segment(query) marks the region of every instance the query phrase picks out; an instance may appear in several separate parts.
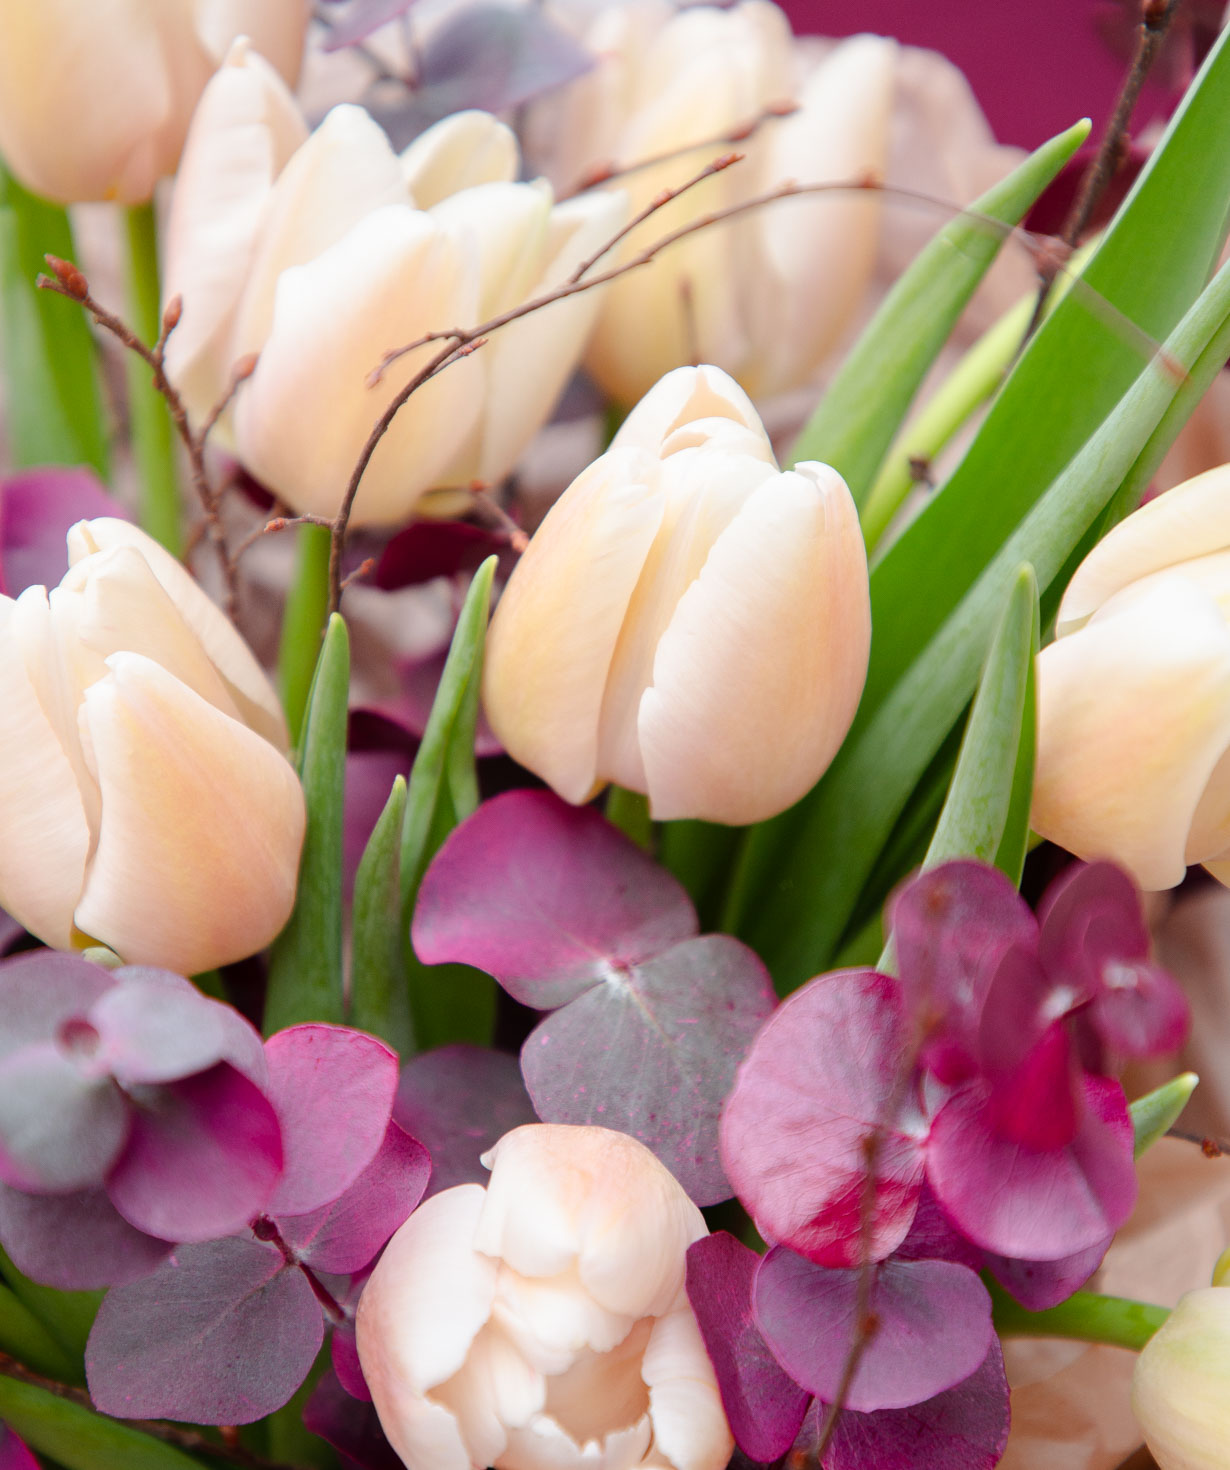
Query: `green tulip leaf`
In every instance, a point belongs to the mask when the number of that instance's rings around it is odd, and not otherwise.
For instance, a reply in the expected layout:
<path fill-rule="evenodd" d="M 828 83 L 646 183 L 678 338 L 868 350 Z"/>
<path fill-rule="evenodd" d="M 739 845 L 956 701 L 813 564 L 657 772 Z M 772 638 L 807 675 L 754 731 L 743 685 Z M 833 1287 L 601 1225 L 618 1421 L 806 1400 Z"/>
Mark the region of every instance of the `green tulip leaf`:
<path fill-rule="evenodd" d="M 65 1470 L 202 1470 L 206 1462 L 148 1434 L 39 1387 L 0 1374 L 0 1419 L 35 1451 L 54 1460 Z"/>
<path fill-rule="evenodd" d="M 356 874 L 352 914 L 350 1024 L 385 1039 L 400 1055 L 407 1056 L 413 1052 L 413 1031 L 404 961 L 401 914 L 400 854 L 407 793 L 405 777 L 398 775 L 365 849 Z"/>
<path fill-rule="evenodd" d="M 1129 1107 L 1134 1133 L 1134 1154 L 1137 1159 L 1150 1147 L 1168 1132 L 1182 1112 L 1199 1082 L 1198 1075 L 1187 1071 L 1131 1103 Z"/>

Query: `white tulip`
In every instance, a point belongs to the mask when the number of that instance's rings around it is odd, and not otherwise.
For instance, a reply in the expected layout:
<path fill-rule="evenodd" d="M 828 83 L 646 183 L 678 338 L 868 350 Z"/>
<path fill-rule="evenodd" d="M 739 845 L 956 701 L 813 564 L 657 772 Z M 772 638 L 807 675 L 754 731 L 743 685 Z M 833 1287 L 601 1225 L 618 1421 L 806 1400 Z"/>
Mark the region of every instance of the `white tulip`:
<path fill-rule="evenodd" d="M 1133 1378 L 1132 1408 L 1160 1470 L 1224 1470 L 1230 1438 L 1230 1291 L 1224 1286 L 1214 1286 L 1187 1293 L 1138 1356 Z"/>

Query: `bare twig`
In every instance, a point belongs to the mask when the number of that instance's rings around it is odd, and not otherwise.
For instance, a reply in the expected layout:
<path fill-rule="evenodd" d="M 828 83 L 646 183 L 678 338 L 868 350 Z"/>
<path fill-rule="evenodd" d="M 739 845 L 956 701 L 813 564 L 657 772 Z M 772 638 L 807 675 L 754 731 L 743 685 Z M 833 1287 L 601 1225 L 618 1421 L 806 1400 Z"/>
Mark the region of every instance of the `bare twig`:
<path fill-rule="evenodd" d="M 1167 1131 L 1167 1135 L 1195 1145 L 1200 1148 L 1206 1157 L 1212 1159 L 1230 1156 L 1230 1140 L 1189 1132 L 1172 1127 Z"/>

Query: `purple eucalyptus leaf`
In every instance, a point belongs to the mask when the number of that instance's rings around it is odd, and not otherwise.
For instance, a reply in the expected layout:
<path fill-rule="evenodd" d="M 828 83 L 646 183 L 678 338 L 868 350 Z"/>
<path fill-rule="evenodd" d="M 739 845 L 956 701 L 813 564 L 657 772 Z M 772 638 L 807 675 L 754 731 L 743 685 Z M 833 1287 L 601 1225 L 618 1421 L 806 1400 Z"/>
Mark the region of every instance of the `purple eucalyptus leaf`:
<path fill-rule="evenodd" d="M 336 20 L 326 12 L 329 28 L 321 49 L 328 53 L 359 42 L 390 21 L 402 15 L 410 9 L 416 0 L 348 0 L 341 9 L 341 14 Z"/>
<path fill-rule="evenodd" d="M 372 749 L 352 750 L 347 752 L 345 768 L 343 837 L 344 892 L 349 902 L 358 867 L 374 828 L 387 802 L 394 779 L 399 775 L 406 775 L 410 768 L 410 757 L 401 751 Z"/>
<path fill-rule="evenodd" d="M 96 1001 L 116 984 L 111 972 L 78 956 L 45 949 L 18 955 L 0 962 L 0 1059 L 30 1043 L 52 1041 L 63 1022 L 85 1017 Z"/>
<path fill-rule="evenodd" d="M 1015 943 L 1027 948 L 1036 944 L 1037 923 L 1012 883 L 999 870 L 978 862 L 958 860 L 924 872 L 901 887 L 890 903 L 889 917 L 908 1011 L 931 1018 L 930 1034 L 921 1052 L 923 1063 L 945 1083 L 963 1080 L 977 1071 L 979 1019 L 990 983 L 1003 953 Z"/>
<path fill-rule="evenodd" d="M 769 975 L 755 953 L 729 935 L 692 937 L 641 964 L 619 969 L 541 1022 L 522 1048 L 522 1072 L 537 1113 L 544 1122 L 603 1125 L 635 1136 L 662 1160 L 699 1205 L 709 1205 L 731 1196 L 717 1148 L 719 1118 L 738 1066 L 775 1000 Z"/>
<path fill-rule="evenodd" d="M 0 1423 L 0 1470 L 40 1470 L 38 1463 L 27 1447 L 10 1428 Z"/>
<path fill-rule="evenodd" d="M 488 801 L 451 833 L 428 869 L 419 893 L 412 932 L 415 952 L 425 964 L 463 962 L 492 974 L 517 1000 L 541 1010 L 563 1005 L 596 983 L 697 933 L 696 914 L 682 885 L 593 809 L 571 806 L 550 792 L 517 790 Z"/>
<path fill-rule="evenodd" d="M 1051 1151 L 1067 1146 L 1075 1137 L 1081 1124 L 1081 1070 L 1069 1027 L 1062 1021 L 1053 1021 L 1012 1069 L 992 1080 L 985 1110 L 988 1124 L 997 1136 L 1030 1151 Z"/>
<path fill-rule="evenodd" d="M 810 1395 L 790 1378 L 776 1361 L 753 1319 L 751 1296 L 759 1255 L 726 1232 L 717 1232 L 693 1243 L 687 1254 L 687 1294 L 714 1369 L 727 1418 L 739 1448 L 754 1461 L 770 1462 L 785 1454 L 794 1442 L 810 1401 Z"/>
<path fill-rule="evenodd" d="M 156 1272 L 131 1285 L 114 1288 L 103 1301 L 86 1346 L 86 1369 L 91 1396 L 99 1411 L 120 1418 L 169 1418 L 204 1424 L 243 1424 L 260 1419 L 283 1405 L 302 1383 L 323 1341 L 324 1325 L 320 1306 L 303 1272 L 287 1266 L 279 1250 L 249 1238 L 236 1236 L 178 1249 Z"/>
<path fill-rule="evenodd" d="M 49 588 L 58 585 L 67 570 L 66 532 L 79 520 L 100 517 L 130 518 L 127 511 L 107 493 L 101 481 L 90 469 L 43 466 L 17 473 L 0 481 L 0 592 L 14 598 L 27 587 L 39 584 Z"/>
<path fill-rule="evenodd" d="M 0 1185 L 0 1241 L 21 1272 L 36 1281 L 60 1290 L 88 1290 L 130 1283 L 150 1273 L 166 1256 L 173 1245 L 137 1230 L 120 1216 L 102 1188 L 68 1195 L 30 1195 Z"/>
<path fill-rule="evenodd" d="M 185 1242 L 206 1242 L 238 1230 L 266 1208 L 282 1171 L 283 1153 L 278 1117 L 269 1101 L 252 1082 L 224 1062 L 199 1075 L 134 1092 L 133 1124 L 128 1145 L 106 1182 L 108 1193 L 119 1212 L 138 1229 L 161 1238 Z"/>
<path fill-rule="evenodd" d="M 46 1042 L 28 1045 L 0 1060 L 0 1180 L 17 1188 L 42 1193 L 67 1193 L 99 1186 L 124 1147 L 130 1128 L 129 1108 L 123 1094 L 107 1076 L 94 1074 L 76 1059 L 70 1046 Z M 64 1027 L 83 1028 L 90 1030 L 85 1021 L 68 1021 Z"/>
<path fill-rule="evenodd" d="M 1074 1255 L 1049 1261 L 1028 1261 L 984 1253 L 985 1266 L 1002 1286 L 1028 1311 L 1042 1311 L 1065 1300 L 1084 1284 L 1100 1266 L 1113 1237 L 1109 1235 L 1091 1247 Z"/>
<path fill-rule="evenodd" d="M 1083 1019 L 1091 1024 L 1100 1041 L 1120 1058 L 1142 1058 L 1169 1054 L 1177 1050 L 1187 1037 L 1191 1020 L 1190 1009 L 1185 996 L 1173 978 L 1163 969 L 1146 961 L 1112 961 L 1102 968 L 1102 985 L 1096 998 Z"/>
<path fill-rule="evenodd" d="M 959 1233 L 945 1214 L 929 1184 L 924 1181 L 916 1212 L 908 1233 L 894 1254 L 894 1259 L 919 1260 L 929 1259 L 955 1261 L 976 1271 L 982 1268 L 985 1253 Z"/>
<path fill-rule="evenodd" d="M 1136 1196 L 1132 1127 L 1121 1087 L 1108 1079 L 1087 1075 L 1083 1081 L 1083 1107 L 1077 1131 L 1070 1144 L 1055 1149 L 1029 1149 L 994 1132 L 989 1115 L 989 1086 L 975 1082 L 956 1091 L 935 1117 L 927 1147 L 927 1176 L 944 1209 L 962 1233 L 991 1253 L 1026 1260 L 1056 1260 L 1090 1250 L 1119 1228 L 1130 1212 Z"/>
<path fill-rule="evenodd" d="M 1108 862 L 1073 864 L 1050 885 L 1039 906 L 1040 955 L 1049 972 L 1083 988 L 1091 995 L 1097 990 L 1103 965 L 1119 960 L 1147 958 L 1151 944 L 1135 884 L 1123 870 Z"/>
<path fill-rule="evenodd" d="M 384 1138 L 397 1086 L 398 1067 L 396 1054 L 382 1042 L 365 1033 L 338 1026 L 309 1024 L 287 1028 L 269 1039 L 265 1047 L 269 1071 L 269 1093 L 281 1124 L 286 1167 L 267 1212 L 276 1216 L 298 1215 L 319 1209 L 341 1196 L 374 1158 Z"/>
<path fill-rule="evenodd" d="M 395 693 L 351 709 L 351 728 L 360 730 L 360 738 L 400 752 L 407 768 L 425 730 L 439 687 L 450 646 L 446 640 L 439 648 L 420 657 L 396 660 L 393 665 L 398 687 Z M 500 754 L 504 748 L 490 727 L 480 700 L 475 729 L 475 753 L 479 758 Z"/>
<path fill-rule="evenodd" d="M 472 576 L 489 555 L 497 555 L 502 560 L 497 574 L 507 577 L 518 559 L 506 535 L 465 522 L 428 520 L 414 521 L 393 536 L 381 555 L 372 579 L 375 586 L 385 590 L 396 590 L 407 586 L 423 584 L 440 576 L 453 577 L 463 573 Z"/>
<path fill-rule="evenodd" d="M 331 1359 L 334 1373 L 347 1394 L 364 1402 L 371 1402 L 371 1394 L 365 1380 L 357 1350 L 356 1336 L 353 1322 L 348 1320 L 335 1326 L 331 1337 Z"/>
<path fill-rule="evenodd" d="M 855 1266 L 862 1258 L 867 1139 L 878 1135 L 875 1199 L 870 1218 L 870 1248 L 873 1259 L 885 1257 L 904 1240 L 915 1213 L 922 1184 L 924 1126 L 898 1076 L 906 1052 L 901 994 L 896 980 L 869 970 L 848 970 L 819 977 L 794 993 L 769 1017 L 744 1060 L 721 1117 L 721 1156 L 728 1178 L 765 1239 L 783 1244 L 823 1266 Z"/>
<path fill-rule="evenodd" d="M 986 1358 L 976 1371 L 959 1384 L 923 1402 L 908 1407 L 871 1413 L 847 1411 L 840 1414 L 825 1461 L 825 1470 L 933 1470 L 992 1470 L 1004 1454 L 1009 1428 L 1009 1395 L 1000 1345 L 993 1337 Z"/>
<path fill-rule="evenodd" d="M 403 1463 L 386 1441 L 373 1405 L 348 1394 L 334 1373 L 326 1371 L 317 1384 L 304 1410 L 303 1423 L 308 1430 L 330 1444 L 352 1463 L 364 1470 L 403 1470 Z"/>
<path fill-rule="evenodd" d="M 968 1268 L 945 1260 L 903 1261 L 894 1258 L 876 1265 L 869 1306 L 878 1326 L 866 1345 L 843 1402 L 859 1412 L 915 1405 L 963 1381 L 982 1363 L 993 1339 L 990 1296 L 976 1274 Z M 778 1246 L 758 1264 L 752 1297 L 756 1323 L 778 1361 L 795 1381 L 830 1404 L 837 1398 L 853 1345 L 858 1313 L 861 1267 L 830 1269 L 818 1266 Z"/>
<path fill-rule="evenodd" d="M 25 936 L 27 932 L 19 922 L 4 910 L 0 908 L 0 957 L 7 956 L 13 949 Z"/>
<path fill-rule="evenodd" d="M 402 1069 L 393 1115 L 395 1122 L 425 1146 L 432 1160 L 428 1196 L 460 1183 L 485 1182 L 489 1174 L 480 1157 L 511 1129 L 539 1120 L 525 1088 L 518 1059 L 508 1054 L 464 1043 L 435 1049 L 410 1059 Z"/>
<path fill-rule="evenodd" d="M 394 1123 L 389 1122 L 384 1140 L 374 1159 L 354 1183 L 336 1200 L 317 1211 L 293 1217 L 279 1216 L 278 1223 L 284 1241 L 306 1264 L 325 1272 L 347 1274 L 366 1267 L 415 1208 L 424 1193 L 432 1165 L 426 1149 Z"/>

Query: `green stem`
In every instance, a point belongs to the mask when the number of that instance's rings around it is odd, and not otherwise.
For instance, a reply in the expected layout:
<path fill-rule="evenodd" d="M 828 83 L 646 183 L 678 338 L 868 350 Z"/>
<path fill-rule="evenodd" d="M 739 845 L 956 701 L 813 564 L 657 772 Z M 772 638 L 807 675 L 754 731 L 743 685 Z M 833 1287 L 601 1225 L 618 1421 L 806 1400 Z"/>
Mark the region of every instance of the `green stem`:
<path fill-rule="evenodd" d="M 1001 1336 L 1066 1338 L 1121 1347 L 1134 1351 L 1142 1349 L 1170 1315 L 1170 1309 L 1134 1300 L 1079 1291 L 1057 1306 L 1038 1312 L 1026 1311 L 995 1283 L 987 1281 L 993 1302 L 995 1327 Z"/>
<path fill-rule="evenodd" d="M 278 658 L 278 686 L 288 724 L 292 745 L 298 745 L 309 692 L 319 655 L 329 599 L 329 579 L 330 534 L 327 528 L 308 524 L 298 530 L 295 567 L 285 609 Z"/>
<path fill-rule="evenodd" d="M 152 383 L 149 367 L 131 352 L 126 363 L 133 452 L 139 483 L 141 525 L 176 557 L 183 554 L 183 539 L 175 433 L 167 404 Z M 126 212 L 128 255 L 128 291 L 130 326 L 145 342 L 152 344 L 160 336 L 161 320 L 156 224 L 152 203 L 130 207 Z"/>
<path fill-rule="evenodd" d="M 608 821 L 644 850 L 651 851 L 653 846 L 653 826 L 647 799 L 644 795 L 612 784 L 608 791 L 605 807 L 605 814 Z"/>

